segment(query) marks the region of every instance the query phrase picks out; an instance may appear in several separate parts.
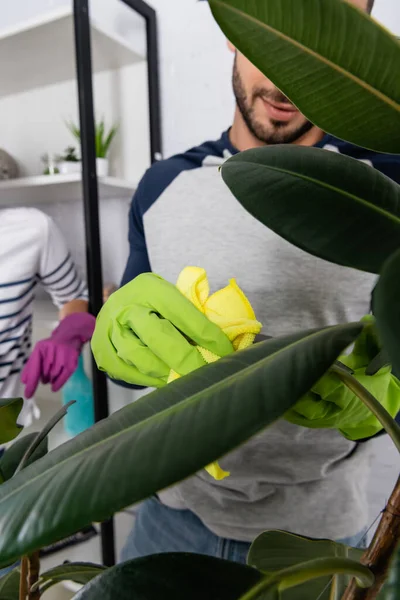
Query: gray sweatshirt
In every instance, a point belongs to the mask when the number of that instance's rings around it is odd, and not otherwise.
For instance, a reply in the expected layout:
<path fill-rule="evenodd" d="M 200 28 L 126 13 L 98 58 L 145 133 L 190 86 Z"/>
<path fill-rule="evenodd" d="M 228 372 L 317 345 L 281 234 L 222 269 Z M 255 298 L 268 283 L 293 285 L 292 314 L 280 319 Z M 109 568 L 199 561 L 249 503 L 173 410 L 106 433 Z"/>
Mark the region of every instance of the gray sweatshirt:
<path fill-rule="evenodd" d="M 369 311 L 374 279 L 371 275 L 335 265 L 309 255 L 286 242 L 247 213 L 224 185 L 218 169 L 224 159 L 235 151 L 225 133 L 218 142 L 205 144 L 184 154 L 156 164 L 147 172 L 138 189 L 131 208 L 131 253 L 124 279 L 124 283 L 149 268 L 173 283 L 186 265 L 205 267 L 214 291 L 226 285 L 229 279 L 235 277 L 251 302 L 266 335 L 279 336 L 302 330 L 358 320 Z M 368 513 L 366 490 L 370 458 L 370 443 L 353 444 L 335 430 L 312 430 L 290 424 L 282 420 L 221 460 L 220 465 L 232 475 L 219 483 L 204 471 L 160 494 L 162 503 L 176 509 L 191 509 L 217 536 L 250 542 L 265 529 L 282 529 L 313 537 L 342 538 L 357 534 L 366 526 Z M 349 154 L 362 152 L 361 159 L 372 163 L 376 155 L 327 136 L 319 146 Z M 393 157 L 387 156 L 387 167 L 391 168 Z"/>

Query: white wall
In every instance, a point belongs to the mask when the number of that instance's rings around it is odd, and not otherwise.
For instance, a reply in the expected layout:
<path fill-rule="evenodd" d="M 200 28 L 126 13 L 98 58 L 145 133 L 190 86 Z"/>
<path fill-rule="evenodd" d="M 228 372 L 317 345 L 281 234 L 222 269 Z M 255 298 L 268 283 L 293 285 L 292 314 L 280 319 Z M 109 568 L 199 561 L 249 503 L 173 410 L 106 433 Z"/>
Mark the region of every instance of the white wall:
<path fill-rule="evenodd" d="M 374 9 L 373 13 L 374 17 L 378 20 L 394 33 L 398 36 L 400 36 L 400 4 L 398 0 L 376 0 Z"/>
<path fill-rule="evenodd" d="M 180 151 L 205 140 L 219 137 L 223 129 L 228 127 L 232 120 L 234 106 L 232 97 L 231 86 L 232 54 L 227 49 L 225 38 L 214 21 L 207 2 L 199 2 L 195 0 L 148 0 L 157 11 L 159 20 L 162 87 L 162 107 L 164 142 L 164 154 L 168 155 Z"/>
<path fill-rule="evenodd" d="M 228 127 L 232 117 L 233 105 L 230 82 L 232 59 L 226 47 L 224 38 L 212 18 L 207 2 L 200 2 L 196 0 L 147 0 L 157 11 L 159 19 L 161 62 L 163 130 L 164 138 L 164 152 L 166 156 L 185 149 L 208 138 L 216 138 L 224 128 Z M 0 13 L 0 29 L 50 9 L 68 4 L 69 0 L 14 0 L 7 4 L 7 10 Z M 374 15 L 395 33 L 400 36 L 400 0 L 376 0 Z M 103 10 L 119 0 L 91 0 L 92 10 Z"/>
<path fill-rule="evenodd" d="M 16 158 L 19 164 L 21 177 L 42 174 L 43 168 L 40 158 L 44 153 L 59 154 L 69 145 L 78 146 L 63 121 L 71 119 L 78 123 L 78 107 L 76 81 L 72 80 L 36 88 L 0 98 L 0 146 Z M 104 116 L 107 125 L 119 122 L 119 131 L 110 149 L 111 175 L 134 182 L 138 181 L 149 164 L 150 153 L 149 142 L 147 86 L 147 71 L 145 61 L 140 61 L 117 70 L 98 73 L 94 76 L 94 96 L 95 112 L 98 119 Z M 116 198 L 112 200 L 100 200 L 101 239 L 102 243 L 103 275 L 105 282 L 120 283 L 128 252 L 128 202 Z M 82 202 L 61 203 L 55 202 L 36 205 L 57 222 L 80 270 L 85 271 L 85 244 Z M 67 0 L 15 0 L 7 14 L 0 14 L 0 31 L 71 3 Z M 128 18 L 134 13 L 124 4 L 116 0 L 92 0 L 92 14 L 97 20 L 106 19 L 121 35 L 132 30 L 132 23 Z M 46 67 L 38 62 L 37 69 Z M 93 48 L 98 40 L 94 37 Z"/>

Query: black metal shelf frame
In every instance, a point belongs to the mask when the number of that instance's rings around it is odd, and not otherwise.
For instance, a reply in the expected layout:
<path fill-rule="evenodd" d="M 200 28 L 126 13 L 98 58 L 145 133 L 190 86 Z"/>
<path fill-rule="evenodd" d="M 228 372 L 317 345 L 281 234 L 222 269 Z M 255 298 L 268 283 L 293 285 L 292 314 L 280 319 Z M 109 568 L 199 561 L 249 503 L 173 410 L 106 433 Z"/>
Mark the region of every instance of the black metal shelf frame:
<path fill-rule="evenodd" d="M 75 47 L 81 139 L 83 196 L 86 246 L 86 258 L 90 311 L 97 316 L 103 302 L 103 290 L 98 191 L 95 149 L 95 123 L 94 118 L 90 18 L 88 0 L 73 0 Z M 141 0 L 113 0 L 116 2 L 121 1 L 145 19 L 146 26 L 147 46 L 149 115 L 151 163 L 155 161 L 162 153 L 158 49 L 157 19 L 155 10 Z M 105 374 L 99 371 L 94 363 L 93 374 L 93 390 L 96 422 L 109 416 L 107 381 Z M 115 562 L 114 523 L 111 519 L 101 525 L 101 544 L 103 565 L 112 566 Z"/>

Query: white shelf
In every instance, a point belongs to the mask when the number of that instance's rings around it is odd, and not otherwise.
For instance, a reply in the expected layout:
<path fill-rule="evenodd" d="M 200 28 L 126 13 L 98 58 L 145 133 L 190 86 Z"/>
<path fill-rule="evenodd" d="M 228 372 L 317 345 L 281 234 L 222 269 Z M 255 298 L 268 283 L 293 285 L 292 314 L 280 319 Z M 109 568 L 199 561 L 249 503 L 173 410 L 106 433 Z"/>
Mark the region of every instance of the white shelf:
<path fill-rule="evenodd" d="M 73 79 L 75 75 L 75 52 L 72 8 L 68 7 L 51 11 L 0 32 L 0 98 L 37 88 Z M 120 14 L 114 19 L 96 18 L 95 10 L 91 17 L 91 39 L 93 72 L 99 72 L 119 68 L 146 59 L 145 28 L 143 19 L 131 10 L 129 19 Z"/>
<path fill-rule="evenodd" d="M 45 175 L 0 181 L 0 206 L 6 206 L 10 207 L 18 205 L 26 206 L 47 203 L 52 203 L 78 200 L 82 200 L 82 183 L 81 174 L 61 175 Z M 98 178 L 99 196 L 100 199 L 111 199 L 130 200 L 135 190 L 135 183 L 112 177 L 106 177 L 104 178 Z"/>

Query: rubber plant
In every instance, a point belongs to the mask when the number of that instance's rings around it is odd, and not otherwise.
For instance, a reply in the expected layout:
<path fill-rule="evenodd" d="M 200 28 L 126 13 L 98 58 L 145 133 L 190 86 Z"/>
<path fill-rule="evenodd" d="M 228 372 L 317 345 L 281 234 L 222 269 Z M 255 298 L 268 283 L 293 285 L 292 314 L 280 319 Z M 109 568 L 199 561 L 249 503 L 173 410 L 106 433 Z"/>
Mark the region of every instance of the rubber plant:
<path fill-rule="evenodd" d="M 117 511 L 183 479 L 232 450 L 280 418 L 329 370 L 346 384 L 375 414 L 400 450 L 400 426 L 348 371 L 335 362 L 338 356 L 366 330 L 363 322 L 298 333 L 270 340 L 206 366 L 131 404 L 72 440 L 21 469 L 0 486 L 0 567 L 4 567 L 96 521 L 105 520 Z M 400 46 L 396 39 L 369 18 L 344 0 L 209 0 L 213 15 L 228 38 L 292 100 L 310 120 L 329 133 L 381 152 L 400 152 Z M 222 168 L 222 177 L 242 205 L 268 227 L 302 249 L 333 262 L 380 275 L 372 301 L 376 331 L 384 347 L 377 359 L 381 365 L 390 360 L 396 374 L 400 369 L 400 187 L 362 163 L 324 150 L 280 146 L 247 151 L 228 160 Z M 399 566 L 394 557 L 400 538 L 400 484 L 396 486 L 371 544 L 366 553 L 328 540 L 313 540 L 282 531 L 264 532 L 252 545 L 247 566 L 198 555 L 170 554 L 146 557 L 106 569 L 91 564 L 63 565 L 49 573 L 40 573 L 35 584 L 20 576 L 20 566 L 0 580 L 0 591 L 6 588 L 9 600 L 40 597 L 53 584 L 68 578 L 86 584 L 76 596 L 77 600 L 154 599 L 195 600 L 316 600 L 385 598 L 382 587 L 393 564 L 387 587 L 387 600 L 398 599 Z M 221 414 L 226 415 L 224 429 L 219 426 Z M 272 190 L 279 198 L 279 204 L 273 203 Z M 21 578 L 22 593 L 16 589 Z M 347 231 L 352 228 L 351 245 Z"/>

